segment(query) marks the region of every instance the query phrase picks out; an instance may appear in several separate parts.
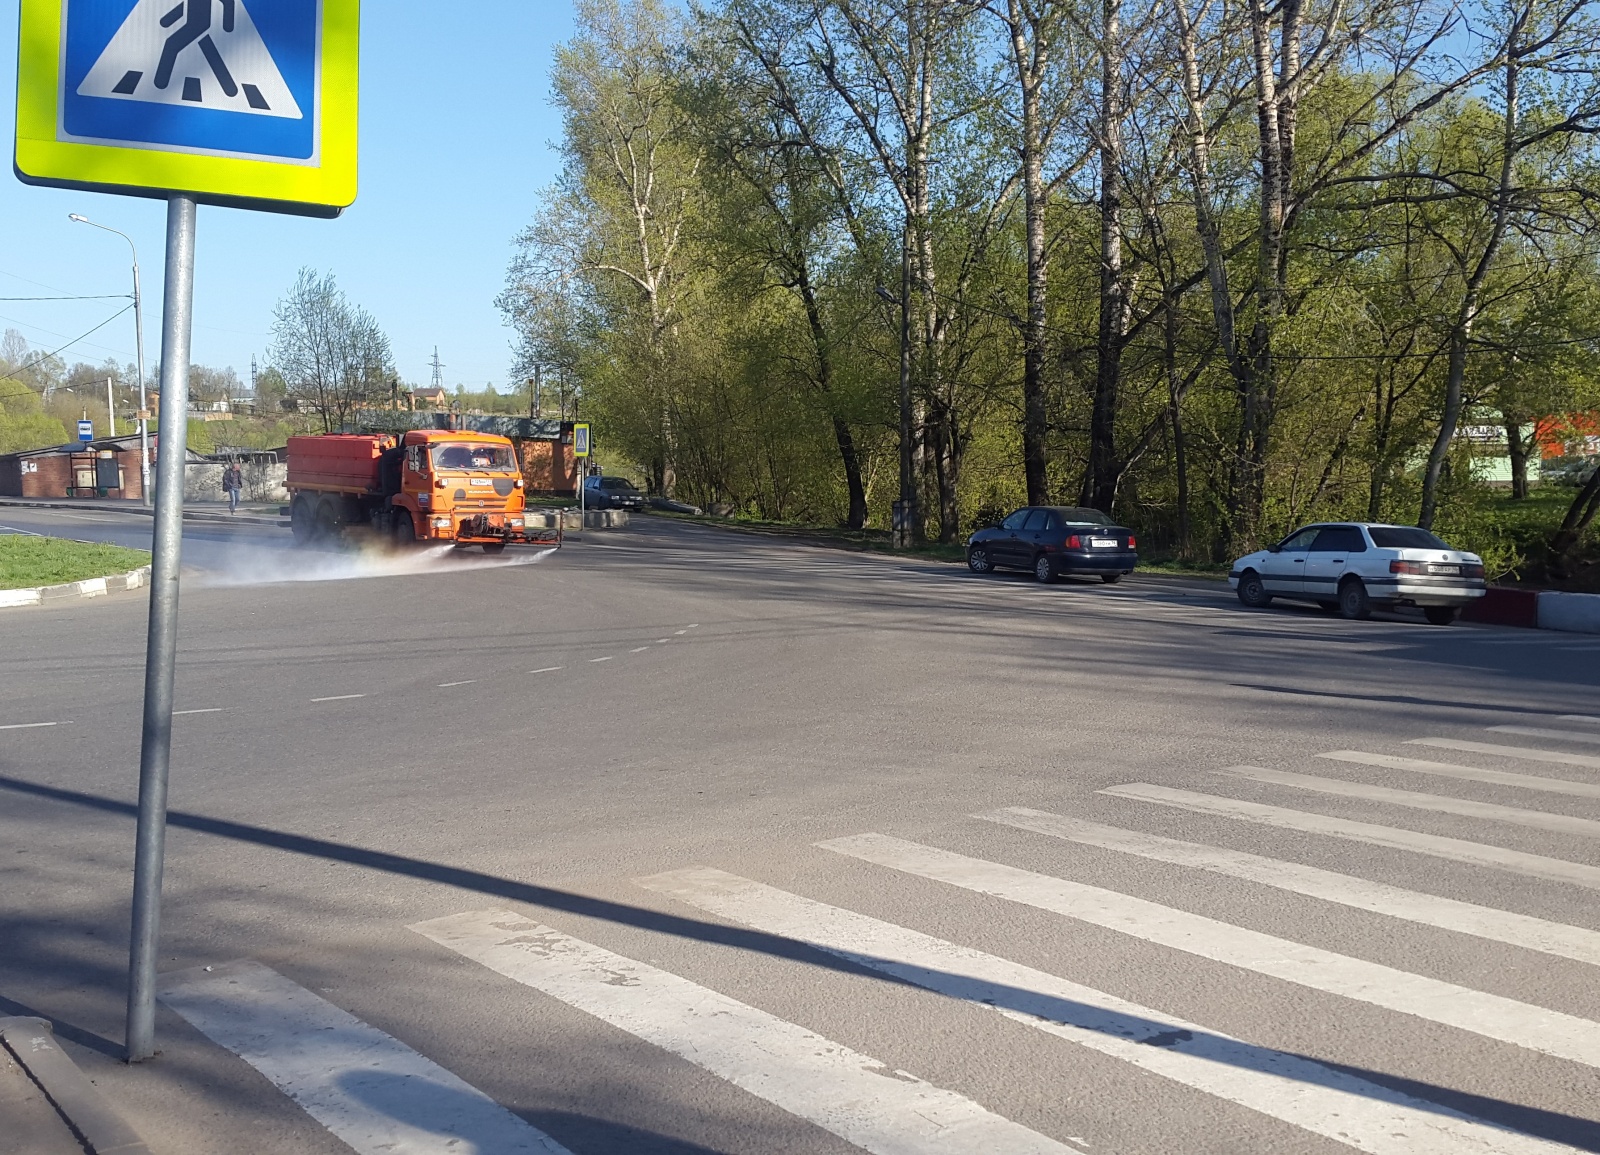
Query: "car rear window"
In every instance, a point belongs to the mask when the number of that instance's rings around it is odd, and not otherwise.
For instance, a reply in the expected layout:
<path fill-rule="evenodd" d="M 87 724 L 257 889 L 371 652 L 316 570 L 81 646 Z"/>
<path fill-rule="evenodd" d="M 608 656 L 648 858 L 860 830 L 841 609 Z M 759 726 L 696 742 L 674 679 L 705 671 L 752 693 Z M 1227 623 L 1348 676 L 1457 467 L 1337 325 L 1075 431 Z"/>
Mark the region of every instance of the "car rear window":
<path fill-rule="evenodd" d="M 1451 547 L 1430 532 L 1416 527 L 1369 527 L 1368 532 L 1376 546 L 1380 548 L 1446 550 Z"/>
<path fill-rule="evenodd" d="M 1065 524 L 1070 525 L 1109 525 L 1113 524 L 1108 516 L 1102 512 L 1093 508 L 1069 507 L 1057 511 Z"/>

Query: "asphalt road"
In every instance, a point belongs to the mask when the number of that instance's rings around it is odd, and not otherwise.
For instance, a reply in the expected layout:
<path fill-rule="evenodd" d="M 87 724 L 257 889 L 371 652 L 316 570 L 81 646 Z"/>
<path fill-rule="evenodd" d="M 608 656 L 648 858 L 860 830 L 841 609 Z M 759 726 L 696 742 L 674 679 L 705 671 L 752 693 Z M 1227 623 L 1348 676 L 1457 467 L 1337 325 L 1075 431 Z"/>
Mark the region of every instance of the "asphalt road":
<path fill-rule="evenodd" d="M 1600 638 L 1388 619 L 1354 624 L 1311 610 L 1244 611 L 1220 585 L 1149 578 L 1053 587 L 641 518 L 632 530 L 585 534 L 554 556 L 419 555 L 403 561 L 293 551 L 279 528 L 188 528 L 163 947 L 159 1059 L 129 1069 L 119 1056 L 146 606 L 138 594 L 1 612 L 0 779 L 0 1014 L 39 1014 L 161 1153 L 512 1152 L 636 1153 L 1061 1152 L 1450 1155 L 1600 1149 Z M 149 524 L 106 514 L 0 509 L 0 525 L 133 544 Z"/>

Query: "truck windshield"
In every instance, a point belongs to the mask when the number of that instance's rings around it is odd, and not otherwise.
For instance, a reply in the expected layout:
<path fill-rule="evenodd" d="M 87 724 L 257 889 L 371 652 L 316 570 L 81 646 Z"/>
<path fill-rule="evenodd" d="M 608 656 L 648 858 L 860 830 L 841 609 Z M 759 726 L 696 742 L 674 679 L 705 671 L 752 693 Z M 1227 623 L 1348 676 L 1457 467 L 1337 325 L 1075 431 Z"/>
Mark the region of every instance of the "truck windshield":
<path fill-rule="evenodd" d="M 443 443 L 432 446 L 432 462 L 435 470 L 488 471 L 514 471 L 517 467 L 509 447 L 501 445 L 483 444 L 457 444 Z"/>

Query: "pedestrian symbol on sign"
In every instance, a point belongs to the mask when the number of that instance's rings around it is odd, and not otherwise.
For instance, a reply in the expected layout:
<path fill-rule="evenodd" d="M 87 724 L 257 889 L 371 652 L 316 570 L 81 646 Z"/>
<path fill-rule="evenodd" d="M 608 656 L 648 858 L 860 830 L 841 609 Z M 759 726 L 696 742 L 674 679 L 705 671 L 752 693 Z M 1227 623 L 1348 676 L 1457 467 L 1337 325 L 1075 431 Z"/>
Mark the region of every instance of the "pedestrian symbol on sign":
<path fill-rule="evenodd" d="M 139 0 L 76 90 L 78 95 L 213 109 L 257 115 L 300 119 L 303 114 L 242 0 Z"/>

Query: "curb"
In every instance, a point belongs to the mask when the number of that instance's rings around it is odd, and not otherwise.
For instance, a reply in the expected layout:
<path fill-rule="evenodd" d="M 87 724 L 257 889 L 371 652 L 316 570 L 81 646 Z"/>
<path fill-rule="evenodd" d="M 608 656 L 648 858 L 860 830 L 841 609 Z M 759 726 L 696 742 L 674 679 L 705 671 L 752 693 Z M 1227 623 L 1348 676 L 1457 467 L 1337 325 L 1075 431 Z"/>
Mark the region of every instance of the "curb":
<path fill-rule="evenodd" d="M 107 503 L 38 501 L 34 500 L 19 501 L 0 498 L 0 506 L 7 507 L 49 509 L 64 509 L 97 512 L 107 512 L 154 518 L 154 509 L 113 505 Z M 201 510 L 186 509 L 183 514 L 184 520 L 225 524 L 254 524 L 284 527 L 291 523 L 285 518 L 254 515 L 240 515 Z"/>
<path fill-rule="evenodd" d="M 44 1019 L 29 1017 L 0 1018 L 0 1040 L 34 1081 L 91 1155 L 151 1155 L 146 1144 L 112 1108 L 87 1077 L 53 1039 L 51 1024 Z"/>
<path fill-rule="evenodd" d="M 1516 627 L 1585 634 L 1600 634 L 1600 595 L 1491 586 L 1484 597 L 1469 605 L 1462 615 L 1463 620 Z"/>
<path fill-rule="evenodd" d="M 151 567 L 145 566 L 126 573 L 48 586 L 22 589 L 0 590 L 0 608 L 35 605 L 64 598 L 90 598 L 143 587 L 148 583 Z"/>

